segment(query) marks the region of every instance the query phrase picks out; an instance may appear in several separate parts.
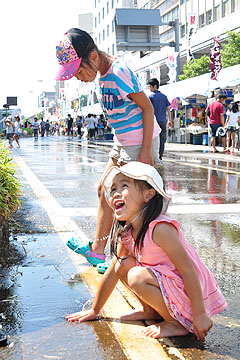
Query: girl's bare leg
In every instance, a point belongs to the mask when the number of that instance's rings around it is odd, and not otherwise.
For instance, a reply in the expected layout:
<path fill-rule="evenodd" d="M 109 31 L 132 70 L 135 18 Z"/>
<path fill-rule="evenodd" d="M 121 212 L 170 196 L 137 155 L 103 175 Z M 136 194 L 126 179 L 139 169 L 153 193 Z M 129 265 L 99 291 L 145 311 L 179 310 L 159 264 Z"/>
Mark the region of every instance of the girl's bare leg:
<path fill-rule="evenodd" d="M 107 239 L 104 239 L 104 237 L 108 236 L 111 228 L 113 216 L 112 210 L 105 199 L 104 190 L 101 184 L 102 179 L 105 174 L 112 166 L 116 166 L 118 161 L 114 160 L 116 159 L 110 158 L 107 164 L 101 179 L 99 183 L 98 190 L 99 201 L 97 223 L 95 236 L 95 240 L 91 246 L 92 251 L 99 254 L 104 254 L 105 247 L 107 243 Z"/>
<path fill-rule="evenodd" d="M 134 292 L 132 290 L 129 286 L 127 277 L 128 271 L 132 268 L 136 266 L 136 260 L 133 256 L 128 256 L 126 259 L 118 261 L 115 266 L 115 270 L 117 274 L 120 279 L 129 290 L 133 292 L 133 293 L 137 298 L 141 304 L 143 308 L 143 310 L 138 311 L 134 311 L 128 315 L 124 315 L 120 317 L 120 320 L 124 321 L 125 320 L 130 320 L 134 321 L 141 320 L 146 320 L 161 319 L 161 316 L 152 308 L 147 304 Z"/>
<path fill-rule="evenodd" d="M 162 295 L 159 286 L 158 281 L 155 276 L 150 270 L 143 267 L 132 267 L 127 274 L 127 283 L 130 288 L 138 295 L 140 299 L 150 307 L 156 311 L 164 320 L 164 321 L 152 326 L 147 327 L 143 332 L 144 335 L 155 338 L 185 335 L 189 332 L 180 323 L 171 316 L 167 309 Z M 136 313 L 136 318 L 134 318 L 134 314 L 126 315 L 121 319 L 128 320 L 139 320 L 138 315 L 140 314 Z"/>
<path fill-rule="evenodd" d="M 227 135 L 227 147 L 229 150 L 230 144 L 230 138 L 231 134 L 228 130 Z"/>
<path fill-rule="evenodd" d="M 233 132 L 231 133 L 232 147 L 232 153 L 234 153 L 235 145 L 235 132 Z"/>

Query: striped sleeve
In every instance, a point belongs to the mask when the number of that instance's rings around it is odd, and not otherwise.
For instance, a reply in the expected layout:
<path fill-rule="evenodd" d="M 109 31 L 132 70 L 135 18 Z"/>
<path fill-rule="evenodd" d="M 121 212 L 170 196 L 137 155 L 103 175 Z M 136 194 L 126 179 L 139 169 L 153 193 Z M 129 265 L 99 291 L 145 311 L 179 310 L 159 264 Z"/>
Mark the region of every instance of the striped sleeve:
<path fill-rule="evenodd" d="M 114 67 L 116 72 L 115 75 L 115 81 L 118 89 L 121 95 L 125 100 L 129 94 L 134 93 L 138 93 L 142 91 L 143 91 L 140 83 L 138 79 L 131 69 L 130 69 L 126 66 L 118 66 L 121 64 L 117 64 L 119 65 Z"/>

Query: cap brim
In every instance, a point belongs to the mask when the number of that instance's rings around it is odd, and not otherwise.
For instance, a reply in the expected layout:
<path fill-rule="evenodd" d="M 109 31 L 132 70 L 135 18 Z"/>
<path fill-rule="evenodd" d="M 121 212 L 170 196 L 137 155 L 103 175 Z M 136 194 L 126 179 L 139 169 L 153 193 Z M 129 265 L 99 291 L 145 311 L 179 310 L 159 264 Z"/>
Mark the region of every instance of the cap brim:
<path fill-rule="evenodd" d="M 72 62 L 60 65 L 59 69 L 56 76 L 55 75 L 55 80 L 59 81 L 63 81 L 71 79 L 77 72 L 81 63 L 82 58 L 80 58 Z"/>
<path fill-rule="evenodd" d="M 143 175 L 143 174 L 139 175 L 135 170 L 133 166 L 130 172 L 125 171 L 120 167 L 114 166 L 109 169 L 109 170 L 105 175 L 102 181 L 103 185 L 105 189 L 105 195 L 110 188 L 111 188 L 113 179 L 117 174 L 121 173 L 126 176 L 129 177 L 133 178 L 137 180 L 143 180 L 148 182 L 157 192 L 163 196 L 163 207 L 161 213 L 164 214 L 166 213 L 168 206 L 171 200 L 171 196 L 167 195 L 160 185 L 158 183 L 157 178 L 156 181 L 153 177 L 149 177 L 147 174 Z M 109 203 L 107 196 L 106 195 L 106 199 Z"/>

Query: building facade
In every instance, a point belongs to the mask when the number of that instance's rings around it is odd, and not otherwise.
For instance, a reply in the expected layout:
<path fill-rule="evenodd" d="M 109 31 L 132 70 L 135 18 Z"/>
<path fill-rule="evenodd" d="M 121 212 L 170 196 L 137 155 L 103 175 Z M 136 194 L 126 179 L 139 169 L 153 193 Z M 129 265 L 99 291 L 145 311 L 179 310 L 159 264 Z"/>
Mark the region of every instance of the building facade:
<path fill-rule="evenodd" d="M 225 41 L 228 31 L 239 29 L 240 7 L 240 0 L 126 0 L 93 0 L 93 12 L 88 14 L 79 15 L 79 27 L 89 32 L 100 49 L 115 57 L 122 57 L 127 64 L 133 69 L 139 78 L 144 89 L 147 89 L 147 83 L 150 77 L 157 77 L 160 81 L 161 85 L 167 84 L 169 80 L 167 63 L 168 55 L 170 50 L 169 46 L 162 47 L 159 51 L 152 51 L 117 52 L 116 44 L 115 21 L 115 14 L 116 8 L 132 8 L 159 9 L 163 22 L 168 23 L 178 18 L 180 22 L 179 35 L 180 33 L 180 73 L 182 72 L 183 66 L 187 61 L 190 47 L 194 58 L 199 58 L 204 54 L 209 54 L 215 36 L 219 37 L 221 42 Z M 62 107 L 69 108 L 71 101 L 78 100 L 78 109 L 80 109 L 81 102 L 85 112 L 91 112 L 92 105 L 96 105 L 97 100 L 94 94 L 94 84 L 84 84 L 73 78 L 70 82 L 58 82 L 58 97 L 62 103 Z M 159 27 L 160 43 L 167 43 L 175 40 L 175 33 L 173 27 L 166 25 Z M 189 28 L 190 16 L 194 16 L 196 21 L 195 28 L 190 39 L 189 34 Z M 100 107 L 95 106 L 93 111 L 100 112 Z"/>
<path fill-rule="evenodd" d="M 179 19 L 180 23 L 180 74 L 187 59 L 189 44 L 189 27 L 190 15 L 194 15 L 196 19 L 196 27 L 195 31 L 192 35 L 190 41 L 191 50 L 195 58 L 199 58 L 204 54 L 209 54 L 215 36 L 219 36 L 222 43 L 227 38 L 227 31 L 231 30 L 235 31 L 239 28 L 240 8 L 240 0 L 150 0 L 138 0 L 138 8 L 159 9 L 161 14 L 162 20 L 164 22 L 174 21 L 175 19 Z M 146 54 L 145 58 L 141 58 L 137 61 L 133 61 L 134 70 L 142 77 L 141 73 L 144 72 L 146 81 L 151 74 L 153 66 L 155 75 L 161 80 L 161 84 L 166 84 L 168 80 L 168 69 L 166 64 L 168 48 L 162 48 L 160 52 Z M 174 41 L 174 30 L 171 26 L 163 25 L 160 29 L 160 42 L 166 42 Z"/>

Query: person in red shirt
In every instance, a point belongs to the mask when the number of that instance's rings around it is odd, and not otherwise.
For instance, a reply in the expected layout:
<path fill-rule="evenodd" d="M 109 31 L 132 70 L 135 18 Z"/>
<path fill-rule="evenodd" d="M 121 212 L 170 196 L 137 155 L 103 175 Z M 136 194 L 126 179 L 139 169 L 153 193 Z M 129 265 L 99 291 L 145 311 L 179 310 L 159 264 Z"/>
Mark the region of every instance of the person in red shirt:
<path fill-rule="evenodd" d="M 209 122 L 211 130 L 211 144 L 213 147 L 214 154 L 215 153 L 219 152 L 216 148 L 216 137 L 217 129 L 220 127 L 224 127 L 224 115 L 223 115 L 225 111 L 223 104 L 228 96 L 221 94 L 218 96 L 218 100 L 215 101 L 208 105 L 207 111 L 207 115 L 209 119 Z M 224 153 L 226 150 L 226 136 L 222 137 L 222 141 L 224 149 Z"/>

